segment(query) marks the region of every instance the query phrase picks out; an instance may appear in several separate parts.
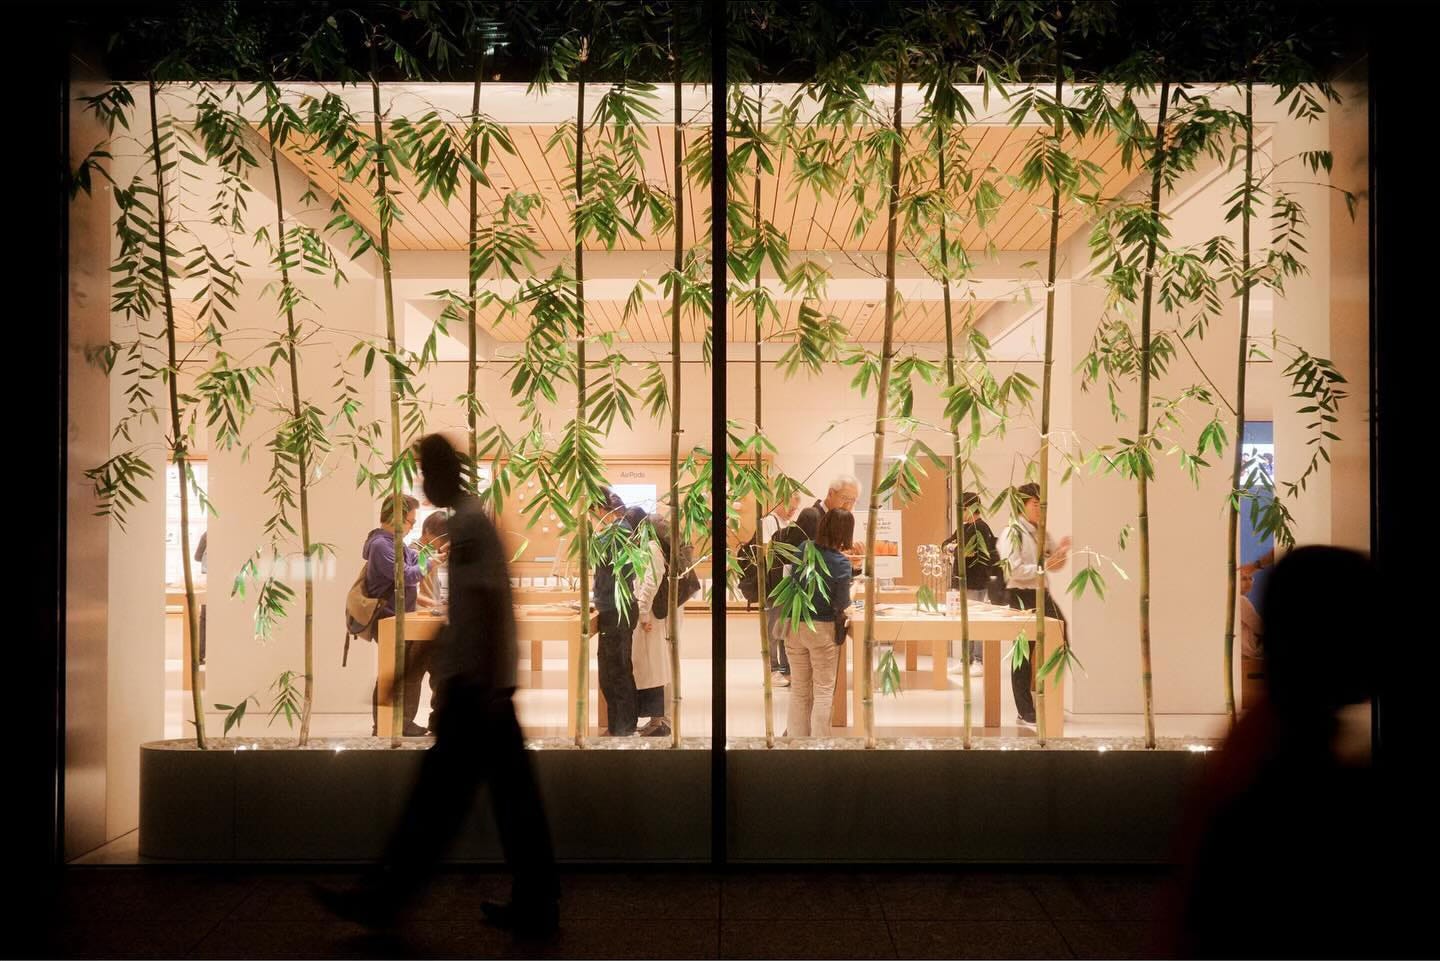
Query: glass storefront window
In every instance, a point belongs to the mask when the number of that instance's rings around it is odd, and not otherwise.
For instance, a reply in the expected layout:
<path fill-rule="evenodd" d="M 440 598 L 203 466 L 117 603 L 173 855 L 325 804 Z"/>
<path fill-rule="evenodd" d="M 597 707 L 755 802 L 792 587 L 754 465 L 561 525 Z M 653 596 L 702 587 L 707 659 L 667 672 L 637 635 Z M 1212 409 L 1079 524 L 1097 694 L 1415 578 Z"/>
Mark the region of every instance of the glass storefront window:
<path fill-rule="evenodd" d="M 76 82 L 72 118 L 75 168 L 95 173 L 72 207 L 73 344 L 88 360 L 71 378 L 72 484 L 91 500 L 72 512 L 72 544 L 103 545 L 85 576 L 106 587 L 106 630 L 85 640 L 111 657 L 109 744 L 210 737 L 218 743 L 423 736 L 432 702 L 426 651 L 445 628 L 442 545 L 408 451 L 425 432 L 456 436 L 503 543 L 519 626 L 517 713 L 526 737 L 543 748 L 746 750 L 1136 745 L 1209 748 L 1228 729 L 1227 697 L 1254 674 L 1239 655 L 1224 677 L 1226 631 L 1240 647 L 1264 579 L 1244 573 L 1241 608 L 1225 610 L 1231 562 L 1245 570 L 1292 543 L 1368 544 L 1367 326 L 1337 291 L 1364 284 L 1362 118 L 1315 87 L 1299 109 L 1271 75 L 1248 87 L 1212 63 L 1158 86 L 1124 75 L 1103 45 L 1077 48 L 1056 100 L 1052 48 L 986 20 L 993 42 L 961 51 L 942 10 L 833 27 L 860 54 L 839 58 L 785 16 L 757 33 L 748 7 L 730 24 L 757 56 L 737 57 L 724 87 L 711 87 L 703 39 L 661 62 L 638 22 L 530 50 L 524 30 L 494 46 L 495 77 L 464 83 L 435 71 L 337 87 L 324 71 L 283 84 Z M 418 503 L 404 544 L 423 549 L 423 581 L 402 628 L 351 624 L 351 587 L 395 591 L 368 560 L 396 491 Z M 726 104 L 726 210 L 711 210 L 714 97 Z M 214 511 L 189 498 L 192 558 L 179 549 L 180 456 Z M 727 650 L 713 657 L 718 597 Z M 710 536 L 716 506 L 727 521 L 724 544 Z M 714 474 L 725 477 L 726 503 L 711 505 Z M 711 246 L 713 218 L 723 217 L 725 250 Z M 668 615 L 668 571 L 683 596 Z M 728 308 L 712 306 L 717 270 Z M 145 710 L 119 711 L 118 689 Z"/>

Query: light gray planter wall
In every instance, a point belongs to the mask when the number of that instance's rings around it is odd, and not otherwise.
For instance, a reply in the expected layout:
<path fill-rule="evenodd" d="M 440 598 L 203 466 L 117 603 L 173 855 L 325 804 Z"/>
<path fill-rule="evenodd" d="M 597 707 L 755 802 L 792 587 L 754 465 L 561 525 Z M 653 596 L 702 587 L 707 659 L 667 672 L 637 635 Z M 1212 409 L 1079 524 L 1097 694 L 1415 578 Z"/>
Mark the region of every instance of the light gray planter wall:
<path fill-rule="evenodd" d="M 379 858 L 407 798 L 425 752 L 418 750 L 189 750 L 148 746 L 142 747 L 140 854 L 147 858 L 205 861 L 368 861 Z M 709 861 L 709 752 L 689 750 L 543 750 L 532 753 L 558 856 L 565 861 Z M 501 856 L 486 789 L 482 789 L 451 856 L 458 860 L 499 861 Z"/>
<path fill-rule="evenodd" d="M 854 861 L 859 862 L 1163 862 L 1169 859 L 1185 795 L 1208 756 L 1188 751 L 801 751 L 729 751 L 729 847 L 732 860 L 770 862 Z"/>
<path fill-rule="evenodd" d="M 728 751 L 728 857 L 734 862 L 1163 862 L 1169 858 L 1184 796 L 1208 756 L 1188 751 L 998 750 L 733 750 Z M 371 861 L 380 857 L 420 766 L 424 751 L 414 749 L 194 750 L 163 742 L 141 748 L 141 855 L 147 858 L 193 861 Z M 559 858 L 568 862 L 707 862 L 710 858 L 710 756 L 707 750 L 547 750 L 532 752 Z M 450 857 L 464 861 L 498 861 L 501 853 L 484 789 Z"/>

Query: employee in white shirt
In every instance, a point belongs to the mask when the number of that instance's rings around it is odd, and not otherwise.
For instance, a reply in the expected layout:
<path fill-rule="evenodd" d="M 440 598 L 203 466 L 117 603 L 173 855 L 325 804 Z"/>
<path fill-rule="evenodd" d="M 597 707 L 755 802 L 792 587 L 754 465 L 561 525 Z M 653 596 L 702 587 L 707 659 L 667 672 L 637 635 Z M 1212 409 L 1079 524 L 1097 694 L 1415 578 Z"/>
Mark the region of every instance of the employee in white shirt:
<path fill-rule="evenodd" d="M 1037 484 L 1029 483 L 1017 488 L 1023 503 L 1023 513 L 1006 528 L 1001 538 L 1001 549 L 1007 573 L 1006 581 L 1011 607 L 1031 611 L 1036 610 L 1038 593 L 1043 590 L 1046 616 L 1066 622 L 1047 587 L 1048 578 L 1041 572 L 1036 534 L 1040 516 L 1039 488 Z M 1021 726 L 1032 727 L 1036 721 L 1036 710 L 1031 690 L 1035 659 L 1032 645 L 1031 655 L 1022 666 L 1011 668 L 1012 688 Z M 1045 572 L 1058 570 L 1067 565 L 1071 539 L 1068 535 L 1057 542 L 1051 532 L 1046 530 Z M 1069 644 L 1068 624 L 1066 624 L 1064 643 Z"/>

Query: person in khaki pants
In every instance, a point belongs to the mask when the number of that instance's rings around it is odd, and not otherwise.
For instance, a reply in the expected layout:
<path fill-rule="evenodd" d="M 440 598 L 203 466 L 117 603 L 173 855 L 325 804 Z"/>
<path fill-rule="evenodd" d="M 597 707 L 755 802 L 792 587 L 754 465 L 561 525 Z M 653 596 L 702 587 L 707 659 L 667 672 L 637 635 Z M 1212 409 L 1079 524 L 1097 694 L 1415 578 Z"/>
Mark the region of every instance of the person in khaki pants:
<path fill-rule="evenodd" d="M 845 611 L 849 607 L 852 570 L 850 558 L 844 553 L 853 543 L 854 517 L 849 510 L 835 508 L 826 512 L 817 532 L 816 543 L 824 561 L 824 596 L 817 588 L 809 600 L 815 611 L 812 625 L 800 625 L 787 638 L 785 645 L 791 668 L 791 682 L 786 735 L 796 737 L 831 735 L 831 717 L 840 647 L 837 642 L 843 637 Z"/>

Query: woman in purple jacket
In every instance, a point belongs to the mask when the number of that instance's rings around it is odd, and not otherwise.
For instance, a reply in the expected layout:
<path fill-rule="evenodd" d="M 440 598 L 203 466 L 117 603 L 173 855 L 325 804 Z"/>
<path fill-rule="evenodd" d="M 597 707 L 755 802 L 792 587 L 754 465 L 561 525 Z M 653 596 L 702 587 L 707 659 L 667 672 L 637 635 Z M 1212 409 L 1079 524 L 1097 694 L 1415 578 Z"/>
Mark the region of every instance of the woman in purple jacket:
<path fill-rule="evenodd" d="M 416 548 L 404 544 L 403 539 L 414 527 L 419 503 L 414 496 L 404 495 L 404 518 L 398 526 L 392 522 L 394 498 L 387 496 L 381 501 L 380 525 L 367 535 L 362 551 L 362 558 L 366 561 L 364 589 L 366 596 L 379 599 L 378 617 L 393 617 L 395 613 L 395 579 L 396 543 L 401 544 L 403 551 L 405 608 L 406 613 L 416 611 L 419 585 L 423 577 Z M 428 731 L 414 722 L 420 690 L 419 680 L 428 670 L 431 648 L 429 644 L 407 644 L 405 672 L 405 713 L 404 736 L 424 736 Z M 372 696 L 372 736 L 376 736 L 378 713 L 378 681 Z"/>

